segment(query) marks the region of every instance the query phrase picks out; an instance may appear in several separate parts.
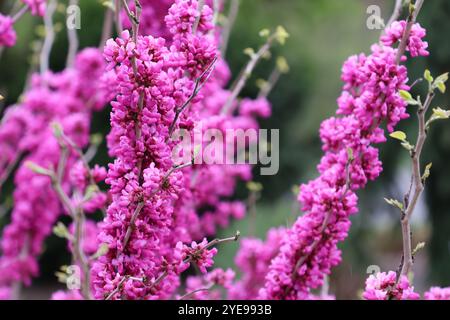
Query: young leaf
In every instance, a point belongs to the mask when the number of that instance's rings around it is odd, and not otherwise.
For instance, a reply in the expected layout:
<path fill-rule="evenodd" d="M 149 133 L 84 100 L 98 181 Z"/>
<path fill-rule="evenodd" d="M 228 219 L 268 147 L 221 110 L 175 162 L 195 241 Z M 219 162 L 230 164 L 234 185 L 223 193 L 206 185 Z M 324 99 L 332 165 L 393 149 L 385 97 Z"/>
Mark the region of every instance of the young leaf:
<path fill-rule="evenodd" d="M 253 57 L 255 53 L 255 52 L 253 48 L 245 48 L 247 49 L 243 49 L 245 50 L 243 51 L 245 55 L 248 55 L 249 57 Z"/>
<path fill-rule="evenodd" d="M 403 141 L 405 141 L 407 137 L 405 133 L 401 131 L 395 131 L 390 134 L 390 138 L 391 137 L 398 140 Z"/>
<path fill-rule="evenodd" d="M 267 38 L 270 34 L 270 33 L 269 29 L 265 28 L 266 29 L 262 29 L 259 33 L 259 36 L 265 38 Z"/>
<path fill-rule="evenodd" d="M 403 204 L 397 200 L 395 199 L 390 199 L 384 198 L 384 199 L 388 204 L 397 208 L 401 210 L 403 210 Z"/>
<path fill-rule="evenodd" d="M 436 78 L 435 83 L 443 83 L 447 82 L 449 75 L 448 71 L 447 73 L 445 73 L 441 75 Z"/>
<path fill-rule="evenodd" d="M 424 73 L 424 76 L 425 80 L 426 80 L 431 84 L 433 81 L 434 80 L 432 76 L 431 75 L 430 71 L 427 68 Z"/>
<path fill-rule="evenodd" d="M 407 151 L 411 152 L 414 148 L 413 144 L 412 146 L 408 141 L 404 141 L 401 143 L 402 147 L 404 147 Z"/>
<path fill-rule="evenodd" d="M 68 230 L 65 225 L 61 222 L 58 222 L 53 228 L 53 233 L 57 236 L 61 238 L 64 238 L 68 239 L 70 238 L 70 234 Z"/>
<path fill-rule="evenodd" d="M 436 84 L 438 85 L 436 85 L 439 91 L 443 94 L 446 92 L 446 85 L 444 83 L 440 82 L 438 83 Z"/>
<path fill-rule="evenodd" d="M 437 107 L 433 109 L 433 117 L 435 117 L 437 119 L 448 119 L 450 116 L 450 110 L 445 110 L 441 109 L 443 108 Z"/>
<path fill-rule="evenodd" d="M 416 246 L 414 250 L 413 249 L 412 254 L 413 256 L 419 251 L 425 247 L 425 242 L 419 242 Z"/>
<path fill-rule="evenodd" d="M 28 160 L 25 164 L 26 167 L 35 173 L 44 175 L 51 176 L 52 174 L 53 173 L 49 170 L 40 166 L 33 162 L 29 161 Z"/>
<path fill-rule="evenodd" d="M 426 165 L 424 172 L 422 176 L 422 180 L 425 181 L 430 175 L 430 171 L 432 167 L 432 163 L 430 163 Z"/>
<path fill-rule="evenodd" d="M 414 99 L 413 98 L 411 94 L 407 91 L 403 90 L 399 90 L 399 94 L 401 98 L 409 104 L 412 105 L 418 105 L 418 101 Z"/>
<path fill-rule="evenodd" d="M 249 182 L 248 181 L 246 185 L 248 190 L 252 192 L 258 192 L 262 190 L 263 189 L 263 185 L 260 183 L 252 181 Z"/>
<path fill-rule="evenodd" d="M 280 26 L 278 26 L 276 30 L 275 37 L 278 42 L 282 45 L 284 45 L 286 41 L 287 38 L 289 38 L 289 34 L 284 27 Z"/>
<path fill-rule="evenodd" d="M 290 68 L 288 62 L 287 64 L 287 60 L 282 56 L 278 56 L 280 57 L 277 57 L 276 64 L 279 71 L 279 72 L 284 73 L 288 73 Z"/>

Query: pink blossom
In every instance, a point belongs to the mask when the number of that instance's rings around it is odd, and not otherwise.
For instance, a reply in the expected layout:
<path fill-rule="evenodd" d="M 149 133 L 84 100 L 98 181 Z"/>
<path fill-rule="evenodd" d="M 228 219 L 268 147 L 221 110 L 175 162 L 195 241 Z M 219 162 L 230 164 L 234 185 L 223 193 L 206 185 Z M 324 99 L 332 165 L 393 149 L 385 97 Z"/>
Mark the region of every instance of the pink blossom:
<path fill-rule="evenodd" d="M 202 242 L 198 243 L 194 241 L 191 244 L 191 246 L 186 246 L 185 244 L 183 251 L 185 256 L 190 258 L 193 263 L 195 263 L 202 273 L 207 273 L 206 268 L 210 267 L 215 263 L 212 259 L 217 253 L 217 249 L 215 248 L 210 249 L 206 249 L 208 242 L 205 237 Z"/>
<path fill-rule="evenodd" d="M 429 52 L 427 51 L 428 43 L 422 40 L 426 35 L 426 30 L 421 27 L 419 23 L 416 23 L 412 25 L 408 42 L 406 50 L 409 51 L 412 57 L 423 56 L 428 56 Z M 381 38 L 381 42 L 387 46 L 391 46 L 402 39 L 407 23 L 404 19 L 400 21 L 395 21 L 385 30 L 385 34 Z"/>
<path fill-rule="evenodd" d="M 366 282 L 366 286 L 365 290 L 363 294 L 364 299 L 371 300 L 416 300 L 420 298 L 420 295 L 414 291 L 414 287 L 410 286 L 409 281 L 406 276 L 402 275 L 397 283 L 397 274 L 393 271 L 389 271 L 388 273 L 382 272 L 374 275 L 370 275 Z"/>
<path fill-rule="evenodd" d="M 424 296 L 425 300 L 450 300 L 450 287 L 443 288 L 437 287 L 431 287 L 429 291 L 425 292 Z"/>
<path fill-rule="evenodd" d="M 46 0 L 22 0 L 23 3 L 29 6 L 29 7 L 31 11 L 32 15 L 44 16 L 46 8 Z"/>
<path fill-rule="evenodd" d="M 0 47 L 4 46 L 9 47 L 13 46 L 16 42 L 16 33 L 14 29 L 13 28 L 13 21 L 11 17 L 0 14 Z"/>

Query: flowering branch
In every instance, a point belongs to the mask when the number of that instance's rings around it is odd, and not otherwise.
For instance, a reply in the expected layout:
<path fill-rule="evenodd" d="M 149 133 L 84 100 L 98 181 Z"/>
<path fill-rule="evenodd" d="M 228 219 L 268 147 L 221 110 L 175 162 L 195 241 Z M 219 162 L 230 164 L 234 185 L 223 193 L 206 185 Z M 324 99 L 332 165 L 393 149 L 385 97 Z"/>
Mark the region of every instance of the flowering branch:
<path fill-rule="evenodd" d="M 169 132 L 168 139 L 172 135 L 175 129 L 175 126 L 181 113 L 189 106 L 192 101 L 198 94 L 204 85 L 209 79 L 213 72 L 214 67 L 217 60 L 217 57 L 215 57 L 208 67 L 205 70 L 195 81 L 193 92 L 183 104 L 182 106 L 176 109 L 174 119 L 169 127 Z M 203 78 L 206 76 L 205 80 Z"/>
<path fill-rule="evenodd" d="M 293 280 L 297 279 L 298 274 L 298 270 L 314 251 L 322 239 L 322 235 L 326 229 L 328 225 L 329 220 L 333 210 L 329 210 L 326 214 L 321 227 L 319 234 L 320 236 L 316 238 L 310 247 L 311 248 L 308 254 L 302 256 L 297 262 L 293 271 L 292 276 Z M 344 186 L 344 190 L 341 196 L 341 201 L 344 199 L 346 194 L 350 188 L 351 181 L 350 170 L 351 165 L 354 160 L 353 156 L 353 152 L 348 148 L 348 160 L 345 168 L 346 182 Z"/>
<path fill-rule="evenodd" d="M 222 243 L 234 241 L 238 241 L 241 232 L 237 231 L 235 235 L 231 237 L 220 239 L 215 239 L 211 241 L 204 246 L 196 250 L 195 254 L 199 254 L 210 248 L 210 247 L 218 245 Z M 105 296 L 105 300 L 111 300 L 114 296 L 116 294 L 120 291 L 123 285 L 127 280 L 132 278 L 129 275 L 125 275 L 119 282 L 115 289 Z M 162 282 L 169 274 L 168 270 L 164 270 L 148 287 L 148 291 L 152 289 Z M 189 264 L 193 259 L 192 253 L 183 260 L 183 264 Z M 147 279 L 138 279 L 145 283 Z"/>
<path fill-rule="evenodd" d="M 235 235 L 236 236 L 220 239 L 217 238 L 211 241 L 206 245 L 198 250 L 198 252 L 201 252 L 213 246 L 215 246 L 222 243 L 234 241 L 238 241 L 238 240 L 240 236 L 240 232 L 238 230 Z M 162 280 L 167 277 L 168 273 L 169 272 L 165 271 L 150 285 L 149 289 L 151 289 L 158 285 Z M 183 264 L 187 264 L 191 262 L 193 260 L 193 256 L 189 255 L 185 260 L 184 258 Z"/>
<path fill-rule="evenodd" d="M 132 216 L 123 241 L 123 246 L 122 250 L 123 252 L 126 248 L 130 239 L 132 231 L 133 231 L 135 222 L 139 215 L 145 204 L 145 201 L 140 201 L 134 211 Z M 179 170 L 192 165 L 193 161 L 188 163 L 173 167 L 166 173 L 161 182 L 159 186 L 151 193 L 150 197 L 151 197 L 158 193 L 163 187 L 167 182 L 171 174 L 177 170 Z M 119 255 L 119 250 L 118 253 Z"/>

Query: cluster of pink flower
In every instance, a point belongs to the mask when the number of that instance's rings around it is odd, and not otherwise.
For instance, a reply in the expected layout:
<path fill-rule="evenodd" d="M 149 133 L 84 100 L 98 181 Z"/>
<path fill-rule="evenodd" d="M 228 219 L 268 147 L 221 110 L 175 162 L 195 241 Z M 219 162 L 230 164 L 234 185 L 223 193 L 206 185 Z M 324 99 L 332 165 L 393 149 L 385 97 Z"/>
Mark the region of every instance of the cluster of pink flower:
<path fill-rule="evenodd" d="M 115 88 L 119 94 L 113 102 L 112 127 L 108 140 L 111 155 L 116 157 L 114 164 L 110 165 L 107 182 L 111 187 L 112 202 L 102 225 L 100 240 L 108 245 L 110 251 L 94 265 L 92 275 L 95 294 L 98 299 L 107 296 L 127 277 L 122 286 L 112 298 L 163 298 L 171 296 L 179 283 L 178 274 L 186 268 L 184 260 L 187 256 L 204 272 L 212 263 L 211 257 L 215 254 L 215 249 L 198 251 L 206 244 L 205 240 L 189 249 L 181 244 L 215 234 L 217 225 L 226 226 L 231 217 L 242 218 L 246 207 L 240 202 L 221 201 L 225 197 L 232 196 L 238 178 L 250 179 L 251 166 L 193 165 L 177 171 L 171 157 L 176 142 L 170 139 L 170 129 L 176 119 L 175 127 L 193 131 L 195 124 L 202 123 L 205 130 L 210 127 L 224 131 L 228 128 L 258 127 L 252 115 L 220 115 L 222 106 L 231 93 L 224 88 L 229 78 L 229 71 L 224 61 L 220 59 L 217 47 L 219 36 L 213 32 L 213 13 L 208 3 L 199 11 L 197 1 L 178 0 L 170 7 L 164 20 L 170 33 L 163 38 L 138 35 L 136 44 L 127 30 L 117 40 L 109 40 L 104 53 L 110 68 L 116 75 Z M 202 82 L 202 89 L 184 112 L 177 114 L 180 108 L 189 100 L 198 82 Z M 154 28 L 161 30 L 159 23 L 154 22 L 142 30 L 146 32 Z M 144 2 L 142 18 L 147 9 Z M 165 279 L 156 281 L 163 274 Z"/>
<path fill-rule="evenodd" d="M 23 101 L 18 105 L 8 108 L 0 130 L 0 143 L 6 152 L 2 164 L 2 169 L 17 160 L 21 159 L 21 163 L 15 175 L 14 206 L 12 213 L 11 223 L 4 229 L 1 243 L 2 255 L 0 259 L 0 286 L 10 286 L 15 283 L 29 284 L 32 277 L 37 275 L 38 271 L 37 259 L 42 250 L 43 242 L 50 233 L 53 225 L 63 209 L 57 196 L 53 189 L 51 178 L 32 171 L 27 163 L 31 162 L 43 168 L 55 169 L 60 159 L 60 145 L 53 133 L 52 122 L 59 123 L 65 135 L 81 149 L 89 143 L 89 126 L 92 112 L 101 109 L 106 102 L 97 80 L 103 74 L 104 62 L 98 49 L 86 49 L 78 54 L 74 67 L 59 73 L 48 73 L 44 75 L 34 75 L 30 89 L 24 94 Z M 62 182 L 62 186 L 68 194 L 72 188 L 78 187 L 83 191 L 86 186 L 80 177 L 82 173 L 74 171 L 84 170 L 77 164 L 79 157 L 75 151 L 71 150 Z M 84 204 L 92 210 L 104 205 L 105 195 L 99 192 Z M 92 170 L 97 181 L 104 179 L 105 174 L 104 169 L 97 167 Z"/>
<path fill-rule="evenodd" d="M 387 272 L 389 273 L 381 272 L 370 276 L 366 281 L 366 288 L 363 294 L 363 298 L 369 300 L 416 300 L 420 298 L 419 294 L 415 292 L 413 287 L 411 287 L 409 281 L 406 276 L 401 276 L 398 282 L 397 279 L 397 274 L 392 271 Z"/>
<path fill-rule="evenodd" d="M 11 17 L 0 14 L 0 47 L 4 46 L 9 47 L 13 46 L 16 42 L 16 38 L 17 38 L 15 30 L 13 28 L 13 20 Z"/>
<path fill-rule="evenodd" d="M 357 212 L 357 198 L 355 191 L 365 186 L 369 180 L 377 178 L 382 169 L 378 156 L 378 150 L 371 145 L 386 141 L 381 125 L 385 121 L 390 132 L 401 119 L 407 118 L 406 103 L 399 95 L 399 90 L 409 90 L 406 67 L 396 64 L 397 49 L 391 47 L 401 36 L 404 30 L 397 31 L 398 27 L 405 25 L 401 22 L 393 25 L 393 29 L 388 29 L 384 38 L 386 45 L 373 45 L 371 56 L 362 55 L 350 57 L 343 67 L 342 79 L 345 83 L 342 94 L 338 100 L 339 107 L 337 113 L 341 117 L 333 117 L 323 122 L 320 131 L 320 135 L 325 153 L 318 167 L 320 176 L 300 188 L 299 200 L 305 212 L 284 235 L 279 253 L 271 262 L 264 287 L 260 292 L 260 297 L 266 299 L 308 299 L 311 290 L 322 285 L 324 276 L 331 272 L 331 268 L 339 263 L 341 258 L 337 244 L 346 238 L 350 225 L 349 216 Z M 418 54 L 426 55 L 426 43 L 420 39 L 426 34 L 419 26 L 415 24 L 413 35 L 408 44 L 409 51 L 414 55 Z"/>
<path fill-rule="evenodd" d="M 228 295 L 230 299 L 247 300 L 253 300 L 258 298 L 259 291 L 264 285 L 265 281 L 265 277 L 268 271 L 270 263 L 274 257 L 278 254 L 282 238 L 287 229 L 284 228 L 279 228 L 275 229 L 272 229 L 268 232 L 266 241 L 254 238 L 246 238 L 241 241 L 239 250 L 235 258 L 235 263 L 242 273 L 241 279 L 233 284 L 228 291 Z"/>
<path fill-rule="evenodd" d="M 16 19 L 20 17 L 15 18 L 1 14 L 0 15 L 0 48 L 4 46 L 9 47 L 14 46 L 16 42 L 16 33 L 13 27 Z M 27 10 L 30 10 L 32 15 L 40 16 L 44 16 L 45 11 L 46 7 L 46 0 L 22 0 Z"/>
<path fill-rule="evenodd" d="M 369 300 L 415 300 L 420 299 L 420 295 L 414 291 L 414 287 L 412 287 L 407 277 L 403 275 L 397 279 L 397 275 L 395 271 L 390 271 L 387 273 L 383 272 L 372 275 L 366 280 L 366 286 L 363 294 L 363 298 Z M 424 293 L 424 300 L 450 300 L 450 288 L 431 287 L 430 290 Z"/>

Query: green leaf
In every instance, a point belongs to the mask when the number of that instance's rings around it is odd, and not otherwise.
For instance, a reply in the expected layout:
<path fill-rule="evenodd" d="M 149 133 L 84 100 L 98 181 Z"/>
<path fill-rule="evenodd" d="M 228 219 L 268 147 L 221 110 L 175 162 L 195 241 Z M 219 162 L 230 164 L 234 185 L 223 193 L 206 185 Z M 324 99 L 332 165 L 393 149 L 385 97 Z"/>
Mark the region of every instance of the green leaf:
<path fill-rule="evenodd" d="M 264 29 L 263 29 L 259 32 L 259 36 L 265 38 L 267 38 L 270 34 L 270 30 L 266 28 Z"/>
<path fill-rule="evenodd" d="M 438 83 L 436 84 L 438 85 L 436 85 L 439 91 L 443 94 L 446 92 L 446 85 L 444 83 L 440 82 Z"/>
<path fill-rule="evenodd" d="M 90 143 L 93 145 L 98 146 L 103 142 L 103 138 L 102 134 L 98 133 L 95 133 L 90 136 Z"/>
<path fill-rule="evenodd" d="M 84 195 L 83 202 L 88 201 L 92 198 L 95 193 L 99 191 L 98 185 L 92 184 L 86 188 L 86 191 Z"/>
<path fill-rule="evenodd" d="M 399 94 L 401 98 L 409 104 L 412 105 L 417 105 L 419 104 L 417 100 L 413 99 L 412 95 L 407 91 L 403 90 L 399 90 Z"/>
<path fill-rule="evenodd" d="M 403 210 L 403 204 L 397 200 L 395 199 L 390 199 L 384 198 L 384 199 L 388 204 L 397 208 L 401 210 Z"/>
<path fill-rule="evenodd" d="M 284 56 L 279 56 L 278 58 L 277 56 L 276 64 L 279 71 L 279 72 L 284 73 L 288 73 L 290 69 L 289 65 L 287 61 Z"/>
<path fill-rule="evenodd" d="M 445 73 L 441 75 L 436 78 L 435 83 L 443 83 L 447 82 L 449 75 L 448 71 L 447 73 Z"/>
<path fill-rule="evenodd" d="M 438 107 L 437 107 L 433 109 L 433 117 L 435 117 L 437 119 L 448 119 L 450 116 L 450 111 L 448 110 L 443 110 L 442 108 Z"/>
<path fill-rule="evenodd" d="M 430 163 L 426 165 L 424 172 L 422 176 L 422 180 L 425 181 L 430 175 L 430 171 L 432 167 L 432 163 Z"/>
<path fill-rule="evenodd" d="M 247 49 L 243 49 L 245 50 L 243 51 L 245 55 L 248 55 L 249 57 L 253 57 L 255 53 L 255 52 L 253 48 L 245 48 Z"/>
<path fill-rule="evenodd" d="M 445 110 L 439 107 L 435 107 L 437 108 L 433 108 L 433 113 L 428 121 L 427 120 L 426 127 L 429 128 L 430 124 L 435 121 L 438 120 L 442 120 L 449 119 L 450 117 L 450 110 Z"/>
<path fill-rule="evenodd" d="M 412 252 L 413 257 L 418 251 L 422 250 L 425 246 L 425 242 L 419 242 L 416 246 L 414 250 Z"/>
<path fill-rule="evenodd" d="M 36 164 L 36 163 L 29 161 L 28 160 L 25 164 L 26 167 L 35 173 L 50 176 L 52 176 L 53 172 Z"/>
<path fill-rule="evenodd" d="M 352 148 L 348 148 L 347 150 L 348 162 L 352 162 L 354 159 L 354 155 L 353 150 Z"/>
<path fill-rule="evenodd" d="M 390 134 L 390 138 L 391 137 L 398 140 L 403 141 L 405 141 L 407 137 L 405 133 L 401 131 L 395 131 Z"/>
<path fill-rule="evenodd" d="M 114 1 L 108 0 L 110 1 L 103 1 L 102 4 L 104 7 L 108 8 L 112 11 L 115 12 L 115 6 L 113 2 Z"/>
<path fill-rule="evenodd" d="M 424 78 L 431 84 L 433 81 L 434 80 L 432 76 L 431 75 L 430 71 L 427 68 L 424 73 Z"/>
<path fill-rule="evenodd" d="M 276 40 L 282 45 L 284 45 L 286 41 L 287 38 L 289 38 L 289 34 L 284 27 L 280 26 L 278 26 L 276 30 L 275 37 Z"/>
<path fill-rule="evenodd" d="M 53 233 L 57 236 L 61 238 L 65 238 L 68 239 L 70 238 L 70 234 L 67 228 L 62 222 L 58 222 L 53 228 Z"/>
<path fill-rule="evenodd" d="M 246 186 L 249 191 L 254 192 L 259 192 L 263 189 L 263 185 L 260 183 L 252 181 L 248 182 L 247 182 Z"/>
<path fill-rule="evenodd" d="M 407 141 L 404 141 L 401 143 L 402 147 L 403 147 L 410 152 L 414 149 L 414 146 L 412 145 Z"/>
<path fill-rule="evenodd" d="M 56 138 L 58 138 L 62 137 L 63 133 L 63 129 L 60 123 L 56 122 L 52 122 L 51 124 L 52 130 L 53 128 L 53 133 Z"/>
<path fill-rule="evenodd" d="M 109 247 L 106 243 L 101 243 L 97 251 L 89 258 L 93 259 L 96 259 L 108 253 Z"/>
<path fill-rule="evenodd" d="M 399 93 L 402 98 L 406 101 L 411 100 L 413 99 L 411 94 L 407 91 L 403 90 L 400 90 Z"/>

